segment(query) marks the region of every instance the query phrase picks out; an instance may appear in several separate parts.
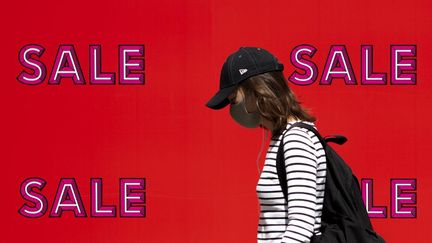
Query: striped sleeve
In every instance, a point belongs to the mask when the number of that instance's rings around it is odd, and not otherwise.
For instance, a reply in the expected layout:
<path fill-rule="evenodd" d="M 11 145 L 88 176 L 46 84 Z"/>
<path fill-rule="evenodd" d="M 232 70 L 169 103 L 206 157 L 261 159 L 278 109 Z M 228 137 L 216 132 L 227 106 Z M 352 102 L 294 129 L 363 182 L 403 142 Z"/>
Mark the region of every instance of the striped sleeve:
<path fill-rule="evenodd" d="M 288 208 L 288 224 L 284 233 L 282 241 L 287 243 L 294 242 L 310 242 L 312 236 L 314 231 L 315 215 L 317 204 L 317 186 L 316 182 L 317 176 L 317 163 L 316 150 L 310 135 L 304 130 L 300 128 L 292 128 L 285 134 L 283 147 L 286 170 L 288 201 L 287 210 Z"/>

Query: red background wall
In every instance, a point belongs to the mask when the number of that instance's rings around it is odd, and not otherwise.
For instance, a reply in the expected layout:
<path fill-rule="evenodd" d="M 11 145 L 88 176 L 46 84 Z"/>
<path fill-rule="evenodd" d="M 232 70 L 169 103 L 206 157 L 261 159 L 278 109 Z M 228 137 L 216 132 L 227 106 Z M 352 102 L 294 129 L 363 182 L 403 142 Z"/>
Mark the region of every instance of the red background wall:
<path fill-rule="evenodd" d="M 218 111 L 207 109 L 205 104 L 218 88 L 220 69 L 225 58 L 241 46 L 260 46 L 274 53 L 285 66 L 285 76 L 289 75 L 295 70 L 288 61 L 291 49 L 302 43 L 314 45 L 318 50 L 313 59 L 321 72 L 331 44 L 346 44 L 359 83 L 360 73 L 360 44 L 374 45 L 374 71 L 388 73 L 390 44 L 417 44 L 417 86 L 345 86 L 341 79 L 334 79 L 332 85 L 291 86 L 301 101 L 318 119 L 316 125 L 323 134 L 340 133 L 348 137 L 348 142 L 336 149 L 352 167 L 358 178 L 374 178 L 374 203 L 390 207 L 390 178 L 417 178 L 417 219 L 372 219 L 374 227 L 389 242 L 430 242 L 432 237 L 429 233 L 432 198 L 430 153 L 431 115 L 432 19 L 432 4 L 428 1 L 307 1 L 166 1 L 77 1 L 70 2 L 51 1 L 14 1 L 1 3 L 0 18 L 2 25 L 1 87 L 2 167 L 0 171 L 3 183 L 0 205 L 2 212 L 2 242 L 256 242 L 259 207 L 255 191 L 258 175 L 255 160 L 261 144 L 261 130 L 242 128 L 230 118 L 228 108 Z M 19 194 L 20 182 L 31 176 L 43 177 L 48 183 L 43 191 L 51 203 L 60 177 L 75 177 L 88 213 L 89 199 L 89 178 L 102 177 L 104 181 L 104 203 L 118 205 L 118 178 L 123 177 L 146 177 L 147 217 L 139 219 L 111 218 L 74 218 L 70 212 L 65 212 L 62 218 L 25 219 L 17 211 L 24 201 Z M 88 44 L 102 44 L 103 71 L 117 71 L 117 45 L 122 44 L 145 44 L 145 85 L 133 86 L 73 85 L 71 79 L 63 79 L 58 86 L 43 84 L 36 86 L 23 85 L 15 79 L 22 69 L 17 59 L 20 48 L 30 42 L 42 45 L 47 49 L 41 59 L 51 69 L 58 44 L 74 44 L 85 76 L 88 80 Z"/>

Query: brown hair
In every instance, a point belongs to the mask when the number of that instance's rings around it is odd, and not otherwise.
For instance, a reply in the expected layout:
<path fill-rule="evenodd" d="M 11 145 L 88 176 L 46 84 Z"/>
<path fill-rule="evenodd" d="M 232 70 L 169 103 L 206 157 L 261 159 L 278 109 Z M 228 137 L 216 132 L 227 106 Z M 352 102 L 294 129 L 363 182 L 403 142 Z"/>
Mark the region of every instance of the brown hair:
<path fill-rule="evenodd" d="M 257 108 L 261 115 L 268 120 L 272 122 L 273 126 L 272 133 L 273 137 L 282 133 L 287 124 L 287 118 L 291 117 L 302 120 L 311 122 L 315 122 L 316 118 L 309 114 L 309 110 L 302 107 L 300 101 L 298 101 L 295 95 L 288 86 L 287 82 L 282 72 L 283 71 L 273 71 L 253 76 L 242 82 L 239 86 L 242 90 L 245 96 L 246 102 L 250 102 L 251 101 L 256 102 Z"/>

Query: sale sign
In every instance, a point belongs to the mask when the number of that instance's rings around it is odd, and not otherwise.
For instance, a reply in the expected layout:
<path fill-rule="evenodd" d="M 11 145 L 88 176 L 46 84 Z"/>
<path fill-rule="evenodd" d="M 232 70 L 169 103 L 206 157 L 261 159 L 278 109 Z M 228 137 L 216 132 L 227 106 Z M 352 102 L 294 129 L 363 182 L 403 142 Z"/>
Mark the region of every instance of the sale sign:
<path fill-rule="evenodd" d="M 429 235 L 432 195 L 430 152 L 432 89 L 432 3 L 423 0 L 405 1 L 356 2 L 335 0 L 306 2 L 280 1 L 152 1 L 80 1 L 69 2 L 24 0 L 19 2 L 3 2 L 1 8 L 2 32 L 1 83 L 3 168 L 0 173 L 4 183 L 0 204 L 3 214 L 1 242 L 272 242 L 319 242 L 335 226 L 342 236 L 337 242 L 362 242 L 363 232 L 354 236 L 341 226 L 345 221 L 331 221 L 326 202 L 330 202 L 329 165 L 332 161 L 318 137 L 309 130 L 295 129 L 284 136 L 283 130 L 294 121 L 310 122 L 323 137 L 342 136 L 345 143 L 328 143 L 348 165 L 357 181 L 340 180 L 359 190 L 360 207 L 351 204 L 353 210 L 364 210 L 372 226 L 358 224 L 362 231 L 380 235 L 387 243 L 432 242 Z M 280 145 L 284 150 L 286 185 L 281 185 L 276 159 Z M 355 191 L 347 190 L 354 197 Z"/>

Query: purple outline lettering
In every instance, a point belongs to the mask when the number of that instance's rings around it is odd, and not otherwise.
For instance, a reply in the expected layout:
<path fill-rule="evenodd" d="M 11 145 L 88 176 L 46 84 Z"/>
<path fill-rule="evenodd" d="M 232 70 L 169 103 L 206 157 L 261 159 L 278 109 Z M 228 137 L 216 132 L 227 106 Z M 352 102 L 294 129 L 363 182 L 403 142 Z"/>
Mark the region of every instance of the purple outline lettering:
<path fill-rule="evenodd" d="M 321 75 L 320 85 L 330 85 L 333 78 L 344 78 L 345 84 L 350 85 L 356 85 L 357 83 L 349 57 L 347 53 L 345 45 L 332 45 L 329 52 L 324 69 L 322 76 Z"/>
<path fill-rule="evenodd" d="M 145 80 L 144 73 L 144 45 L 119 45 L 119 84 L 144 84 Z"/>
<path fill-rule="evenodd" d="M 113 72 L 108 72 L 104 73 L 101 71 L 102 61 L 101 45 L 91 45 L 90 44 L 89 49 L 90 77 L 90 84 L 115 84 L 115 73 Z"/>
<path fill-rule="evenodd" d="M 391 85 L 416 85 L 416 53 L 417 55 L 416 49 L 416 45 L 391 45 L 390 57 L 391 61 Z M 412 57 L 409 59 L 405 58 L 407 57 Z M 409 71 L 408 73 L 405 71 Z"/>
<path fill-rule="evenodd" d="M 387 216 L 387 207 L 385 206 L 374 206 L 373 203 L 373 179 L 361 179 L 361 188 L 363 201 L 365 205 L 367 213 L 370 218 L 386 218 Z"/>
<path fill-rule="evenodd" d="M 43 63 L 38 60 L 32 58 L 32 55 L 35 55 L 40 58 L 46 49 L 43 46 L 35 44 L 30 44 L 21 48 L 19 54 L 18 61 L 19 59 L 20 64 L 26 68 L 33 70 L 32 74 L 27 72 L 24 70 L 18 75 L 17 80 L 24 84 L 31 85 L 35 85 L 39 84 L 43 82 L 46 76 L 46 67 Z"/>
<path fill-rule="evenodd" d="M 145 205 L 136 205 L 139 204 L 145 204 L 145 191 L 135 191 L 138 190 L 145 190 L 146 185 L 145 182 L 145 178 L 120 178 L 120 217 L 146 217 Z"/>
<path fill-rule="evenodd" d="M 20 193 L 23 198 L 28 201 L 34 204 L 34 208 L 26 203 L 18 210 L 19 214 L 25 217 L 32 218 L 37 218 L 42 216 L 46 213 L 48 206 L 47 200 L 45 196 L 34 191 L 33 192 L 33 188 L 37 188 L 40 192 L 45 187 L 46 181 L 41 178 L 33 177 L 35 178 L 29 178 L 25 180 L 21 183 L 20 189 Z"/>
<path fill-rule="evenodd" d="M 61 178 L 53 203 L 51 210 L 50 217 L 61 217 L 63 211 L 73 211 L 76 218 L 77 217 L 86 217 L 86 214 L 78 187 L 74 178 Z"/>
<path fill-rule="evenodd" d="M 417 212 L 417 208 L 415 205 L 417 200 L 416 197 L 417 195 L 415 191 L 416 189 L 416 179 L 391 179 L 390 185 L 391 193 L 391 218 L 416 218 Z M 410 207 L 404 205 L 408 205 L 406 204 L 414 205 Z M 408 193 L 405 191 L 413 191 Z"/>
<path fill-rule="evenodd" d="M 56 85 L 60 84 L 60 80 L 63 78 L 72 78 L 75 84 L 86 84 L 80 65 L 79 60 L 77 56 L 73 45 L 60 45 L 58 49 L 54 64 L 52 68 L 51 74 L 49 79 L 48 84 L 56 84 Z"/>
<path fill-rule="evenodd" d="M 383 85 L 387 84 L 387 74 L 385 73 L 374 73 L 373 70 L 373 46 L 371 45 L 361 45 L 361 84 L 370 85 Z"/>
<path fill-rule="evenodd" d="M 116 215 L 116 207 L 112 205 L 104 206 L 102 201 L 103 197 L 103 187 L 102 178 L 91 178 L 90 181 L 91 194 L 90 201 L 91 208 L 90 215 L 92 217 L 115 217 Z"/>
<path fill-rule="evenodd" d="M 315 63 L 306 59 L 303 59 L 303 56 L 306 55 L 312 58 L 317 50 L 314 46 L 305 44 L 296 46 L 291 52 L 290 59 L 292 65 L 304 71 L 304 74 L 300 74 L 299 72 L 295 71 L 289 76 L 288 80 L 298 85 L 309 85 L 315 82 L 318 75 L 318 68 Z"/>

